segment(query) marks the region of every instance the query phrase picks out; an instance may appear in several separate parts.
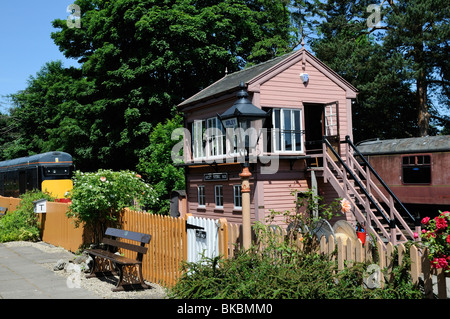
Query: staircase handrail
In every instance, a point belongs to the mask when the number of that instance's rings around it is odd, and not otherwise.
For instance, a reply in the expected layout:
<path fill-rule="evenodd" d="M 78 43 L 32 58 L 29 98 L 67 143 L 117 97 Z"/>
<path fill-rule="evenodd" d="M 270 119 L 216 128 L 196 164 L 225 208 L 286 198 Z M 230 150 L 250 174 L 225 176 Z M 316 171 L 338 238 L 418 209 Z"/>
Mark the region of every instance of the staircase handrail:
<path fill-rule="evenodd" d="M 323 141 L 327 147 L 331 150 L 334 155 L 356 183 L 357 183 L 359 187 L 364 193 L 371 203 L 375 206 L 376 210 L 380 213 L 384 220 L 390 225 L 392 225 L 390 220 L 384 213 L 382 209 L 378 204 L 367 191 L 365 187 L 363 186 L 359 180 L 354 174 L 352 171 L 346 164 L 341 157 L 332 146 L 325 136 L 323 140 Z"/>
<path fill-rule="evenodd" d="M 375 170 L 365 158 L 362 154 L 353 143 L 348 135 L 347 135 L 345 139 L 345 142 L 352 147 L 359 157 L 363 160 L 364 164 L 368 167 L 371 172 L 377 179 L 388 193 L 407 215 L 412 221 L 415 224 L 417 224 L 418 220 L 410 214 L 410 213 L 403 204 L 392 191 L 384 181 L 378 174 Z"/>

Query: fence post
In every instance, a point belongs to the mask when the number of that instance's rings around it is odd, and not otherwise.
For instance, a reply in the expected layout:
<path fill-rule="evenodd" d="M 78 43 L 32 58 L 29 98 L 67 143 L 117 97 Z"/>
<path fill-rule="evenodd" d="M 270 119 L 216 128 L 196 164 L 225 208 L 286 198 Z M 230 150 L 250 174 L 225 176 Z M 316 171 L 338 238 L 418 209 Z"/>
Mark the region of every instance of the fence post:
<path fill-rule="evenodd" d="M 229 255 L 228 250 L 228 226 L 226 218 L 220 218 L 219 221 L 219 255 L 221 255 L 225 258 L 228 258 Z"/>
<path fill-rule="evenodd" d="M 429 253 L 428 248 L 425 248 L 422 255 L 421 266 L 422 264 L 422 271 L 424 278 L 424 289 L 425 297 L 428 298 L 432 299 L 433 297 L 433 288 L 431 272 L 431 267 L 428 255 L 429 255 Z"/>
<path fill-rule="evenodd" d="M 338 269 L 339 271 L 344 269 L 345 252 L 343 242 L 344 241 L 340 238 L 337 239 L 338 253 Z"/>
<path fill-rule="evenodd" d="M 352 239 L 350 238 L 347 239 L 346 248 L 346 252 L 348 264 L 349 267 L 352 267 L 354 263 L 355 259 L 355 251 Z"/>
<path fill-rule="evenodd" d="M 442 268 L 440 269 L 436 269 L 437 273 L 437 279 L 438 297 L 440 299 L 447 299 L 446 282 L 446 278 L 444 270 Z"/>
<path fill-rule="evenodd" d="M 329 256 L 333 256 L 329 259 L 334 262 L 335 258 L 335 256 L 333 254 L 336 248 L 336 245 L 334 236 L 329 236 L 328 241 L 328 252 Z"/>
<path fill-rule="evenodd" d="M 379 260 L 379 265 L 380 269 L 384 269 L 386 266 L 386 256 L 385 251 L 384 251 L 382 242 L 378 241 L 377 242 L 377 248 Z M 380 288 L 384 288 L 384 276 L 382 272 L 380 272 Z"/>
<path fill-rule="evenodd" d="M 327 254 L 328 252 L 327 242 L 327 238 L 324 236 L 322 236 L 320 240 L 320 254 Z M 330 237 L 332 237 L 331 235 Z"/>
<path fill-rule="evenodd" d="M 400 244 L 396 247 L 398 247 L 398 262 L 400 266 L 402 265 L 403 261 L 404 254 L 406 253 L 406 249 L 404 245 L 402 244 Z"/>
<path fill-rule="evenodd" d="M 360 241 L 359 238 L 356 240 L 355 247 L 355 261 L 358 262 L 363 262 L 365 261 L 364 251 L 361 240 Z"/>
<path fill-rule="evenodd" d="M 186 226 L 187 218 L 193 215 L 190 213 L 188 213 L 184 215 L 182 222 L 182 232 L 183 254 L 183 261 L 187 261 L 188 257 L 188 251 L 187 253 L 188 248 L 187 241 L 187 231 Z"/>
<path fill-rule="evenodd" d="M 387 276 L 387 280 L 390 280 L 393 267 L 394 259 L 393 260 L 394 247 L 392 243 L 390 241 L 386 246 L 386 258 Z"/>

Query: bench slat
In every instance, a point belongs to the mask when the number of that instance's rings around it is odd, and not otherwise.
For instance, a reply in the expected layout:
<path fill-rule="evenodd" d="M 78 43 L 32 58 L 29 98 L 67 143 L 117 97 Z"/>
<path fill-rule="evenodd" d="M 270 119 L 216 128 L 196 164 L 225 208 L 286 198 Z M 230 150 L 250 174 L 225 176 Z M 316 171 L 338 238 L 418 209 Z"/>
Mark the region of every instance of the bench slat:
<path fill-rule="evenodd" d="M 123 242 L 105 237 L 104 237 L 102 241 L 104 243 L 108 245 L 117 247 L 122 248 L 140 253 L 145 254 L 147 253 L 148 249 L 147 247 L 144 247 L 128 243 Z"/>
<path fill-rule="evenodd" d="M 144 234 L 136 232 L 124 230 L 113 228 L 107 228 L 105 235 L 127 239 L 136 241 L 147 244 L 150 242 L 151 236 L 147 234 Z"/>
<path fill-rule="evenodd" d="M 92 255 L 93 255 L 108 259 L 121 264 L 126 265 L 140 264 L 142 262 L 124 257 L 111 252 L 100 249 L 88 249 L 90 250 L 86 250 Z"/>

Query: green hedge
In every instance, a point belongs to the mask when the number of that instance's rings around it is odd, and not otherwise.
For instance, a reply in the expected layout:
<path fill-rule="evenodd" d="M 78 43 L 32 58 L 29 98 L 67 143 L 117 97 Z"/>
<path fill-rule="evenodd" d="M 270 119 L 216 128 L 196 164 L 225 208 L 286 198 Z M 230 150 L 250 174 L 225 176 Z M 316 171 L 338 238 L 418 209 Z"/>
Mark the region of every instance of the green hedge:
<path fill-rule="evenodd" d="M 29 191 L 20 196 L 21 200 L 15 211 L 9 212 L 0 219 L 0 242 L 17 241 L 34 241 L 39 240 L 40 233 L 36 214 L 34 212 L 34 208 L 33 201 L 44 198 L 51 201 L 55 200 L 50 195 L 37 190 Z"/>

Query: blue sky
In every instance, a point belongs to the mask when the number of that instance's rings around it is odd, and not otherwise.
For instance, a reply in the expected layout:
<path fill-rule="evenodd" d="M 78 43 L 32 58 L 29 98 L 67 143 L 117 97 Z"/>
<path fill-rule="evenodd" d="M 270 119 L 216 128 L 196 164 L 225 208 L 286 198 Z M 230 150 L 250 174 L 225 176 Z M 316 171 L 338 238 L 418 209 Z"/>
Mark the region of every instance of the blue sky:
<path fill-rule="evenodd" d="M 0 112 L 6 112 L 8 107 L 3 96 L 26 88 L 27 82 L 30 76 L 34 76 L 46 62 L 57 60 L 62 60 L 65 66 L 78 65 L 76 61 L 66 59 L 50 37 L 51 33 L 58 30 L 52 27 L 51 22 L 55 19 L 67 19 L 70 13 L 66 11 L 67 7 L 75 1 L 73 0 L 0 0 L 0 104 Z"/>

